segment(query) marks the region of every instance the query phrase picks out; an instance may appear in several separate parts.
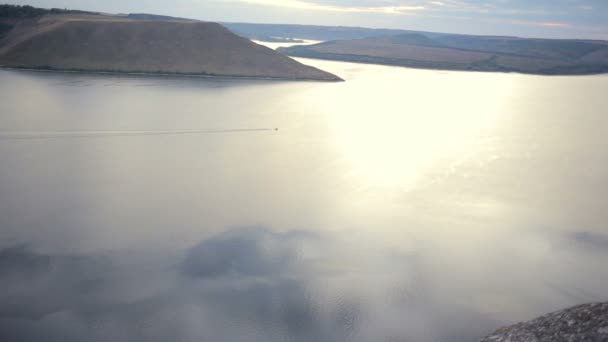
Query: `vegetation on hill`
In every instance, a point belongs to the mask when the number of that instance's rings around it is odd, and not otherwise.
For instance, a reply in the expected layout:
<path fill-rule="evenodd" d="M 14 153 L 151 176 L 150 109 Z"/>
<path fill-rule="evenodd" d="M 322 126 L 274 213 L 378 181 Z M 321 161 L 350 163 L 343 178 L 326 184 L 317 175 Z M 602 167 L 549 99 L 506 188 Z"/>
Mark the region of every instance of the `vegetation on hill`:
<path fill-rule="evenodd" d="M 239 23 L 221 23 L 226 27 L 232 31 L 244 37 L 264 41 L 274 42 L 279 38 L 303 39 L 324 41 L 333 40 L 359 39 L 363 38 L 388 36 L 411 33 L 417 33 L 416 31 L 387 29 L 375 29 L 355 27 L 335 27 L 308 25 L 259 24 Z"/>
<path fill-rule="evenodd" d="M 576 59 L 606 47 L 607 46 L 600 41 L 571 40 L 567 39 L 530 39 L 507 37 L 490 37 L 476 36 L 454 35 L 448 35 L 446 36 L 434 38 L 433 40 L 447 47 L 472 50 L 515 55 L 530 57 L 546 58 L 569 59 Z"/>
<path fill-rule="evenodd" d="M 26 5 L 11 5 L 5 4 L 0 6 L 0 18 L 13 18 L 17 19 L 32 18 L 42 16 L 48 14 L 94 14 L 93 12 L 89 12 L 85 11 L 64 9 L 55 8 L 49 9 L 37 8 L 32 6 Z"/>
<path fill-rule="evenodd" d="M 4 23 L 0 22 L 0 39 L 2 39 L 13 27 L 14 26 L 7 23 Z"/>
<path fill-rule="evenodd" d="M 279 49 L 284 53 L 293 56 L 410 67 L 421 68 L 451 70 L 486 71 L 516 72 L 534 74 L 559 75 L 594 74 L 608 72 L 608 43 L 603 41 L 531 39 L 507 37 L 467 36 L 456 35 L 430 36 L 418 33 L 360 39 L 331 41 L 314 45 L 298 46 Z"/>
<path fill-rule="evenodd" d="M 168 16 L 152 14 L 140 13 L 131 13 L 126 16 L 130 19 L 136 20 L 157 21 L 197 21 L 195 20 Z"/>

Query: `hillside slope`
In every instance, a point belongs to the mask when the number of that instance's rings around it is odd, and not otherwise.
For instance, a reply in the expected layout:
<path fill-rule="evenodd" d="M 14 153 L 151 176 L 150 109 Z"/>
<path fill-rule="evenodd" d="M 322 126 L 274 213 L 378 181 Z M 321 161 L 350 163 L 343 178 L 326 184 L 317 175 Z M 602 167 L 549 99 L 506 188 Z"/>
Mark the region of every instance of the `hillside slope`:
<path fill-rule="evenodd" d="M 204 22 L 130 20 L 126 17 L 95 15 L 46 15 L 40 18 L 20 22 L 0 40 L 0 65 L 7 67 L 92 71 L 131 72 L 265 78 L 323 80 L 340 80 L 335 75 L 307 66 L 267 48 L 235 35 L 219 24 Z"/>
<path fill-rule="evenodd" d="M 421 33 L 416 31 L 391 29 L 375 29 L 359 27 L 329 26 L 304 25 L 282 24 L 262 24 L 240 23 L 232 23 L 224 22 L 221 24 L 241 36 L 256 40 L 273 42 L 277 39 L 285 38 L 300 39 L 323 41 L 359 39 L 373 37 L 389 36 L 410 33 Z"/>
<path fill-rule="evenodd" d="M 305 46 L 296 46 L 279 50 L 293 56 L 402 66 L 420 68 L 456 70 L 518 72 L 532 74 L 560 75 L 595 74 L 608 72 L 608 43 L 604 41 L 531 39 L 508 37 L 468 36 L 451 35 L 435 36 L 408 33 L 400 35 L 349 40 L 340 40 Z"/>

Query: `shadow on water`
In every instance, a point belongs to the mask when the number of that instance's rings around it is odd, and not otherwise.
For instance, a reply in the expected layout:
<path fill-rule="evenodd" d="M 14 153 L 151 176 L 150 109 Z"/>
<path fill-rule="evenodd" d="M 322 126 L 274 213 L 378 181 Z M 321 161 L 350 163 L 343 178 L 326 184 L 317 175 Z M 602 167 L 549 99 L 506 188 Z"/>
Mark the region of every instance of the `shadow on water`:
<path fill-rule="evenodd" d="M 253 86 L 258 87 L 289 84 L 295 82 L 289 80 L 273 79 L 268 80 L 251 78 L 211 77 L 186 76 L 172 75 L 134 74 L 124 74 L 81 72 L 45 71 L 29 70 L 13 70 L 0 68 L 0 72 L 8 74 L 12 73 L 17 75 L 21 75 L 44 82 L 51 82 L 47 85 L 54 87 L 86 87 L 93 86 L 116 87 L 147 87 L 170 88 L 198 88 L 205 89 L 241 87 L 248 87 Z M 297 83 L 315 83 L 307 81 L 298 81 Z"/>
<path fill-rule="evenodd" d="M 164 341 L 168 339 L 186 341 L 204 340 L 227 341 L 364 341 L 374 338 L 381 341 L 402 340 L 404 336 L 416 341 L 437 340 L 466 341 L 476 337 L 470 328 L 474 321 L 478 328 L 496 323 L 472 312 L 452 312 L 437 308 L 427 295 L 414 300 L 394 303 L 382 312 L 374 312 L 373 298 L 358 297 L 339 287 L 329 291 L 318 287 L 314 283 L 339 284 L 336 280 L 348 275 L 348 270 L 320 271 L 329 264 L 339 262 L 328 247 L 341 248 L 327 237 L 303 231 L 277 232 L 261 227 L 228 230 L 206 239 L 178 255 L 152 266 L 139 257 L 137 262 L 110 255 L 67 255 L 38 252 L 26 245 L 7 246 L 0 251 L 0 279 L 4 289 L 0 297 L 0 335 L 9 340 L 28 341 L 108 341 Z M 436 327 L 431 327 L 419 317 L 438 322 Z M 387 285 L 380 278 L 377 285 L 380 290 Z M 426 328 L 415 329 L 422 322 Z"/>

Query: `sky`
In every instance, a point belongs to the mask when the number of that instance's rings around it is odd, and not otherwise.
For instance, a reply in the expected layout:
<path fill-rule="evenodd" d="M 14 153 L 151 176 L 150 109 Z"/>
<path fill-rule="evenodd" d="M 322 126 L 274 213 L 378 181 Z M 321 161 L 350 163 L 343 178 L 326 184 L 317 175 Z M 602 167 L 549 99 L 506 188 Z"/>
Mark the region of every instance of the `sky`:
<path fill-rule="evenodd" d="M 114 0 L 26 0 L 6 2 L 13 4 L 29 4 L 33 6 L 67 8 L 119 13 L 129 13 L 142 12 L 177 16 L 211 21 L 265 23 L 335 25 L 381 28 L 394 28 L 441 32 L 492 35 L 513 35 L 527 37 L 608 39 L 608 0 L 434 0 L 430 1 L 416 0 L 195 0 L 142 0 L 136 1 Z"/>

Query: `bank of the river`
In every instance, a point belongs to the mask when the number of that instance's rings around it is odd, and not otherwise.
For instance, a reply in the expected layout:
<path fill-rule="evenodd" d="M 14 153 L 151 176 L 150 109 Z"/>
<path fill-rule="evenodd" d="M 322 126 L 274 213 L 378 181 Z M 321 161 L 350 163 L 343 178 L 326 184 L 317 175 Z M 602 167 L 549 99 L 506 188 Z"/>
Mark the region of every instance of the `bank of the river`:
<path fill-rule="evenodd" d="M 527 322 L 518 323 L 512 326 L 501 328 L 494 333 L 480 340 L 480 342 L 558 342 L 562 341 L 575 342 L 604 342 L 608 341 L 608 302 L 603 303 L 596 303 L 581 305 L 548 314 Z"/>

